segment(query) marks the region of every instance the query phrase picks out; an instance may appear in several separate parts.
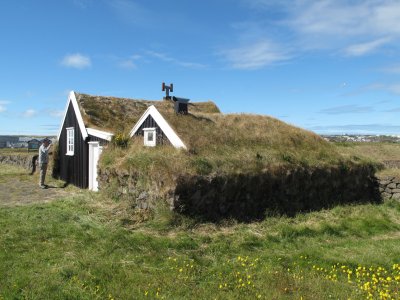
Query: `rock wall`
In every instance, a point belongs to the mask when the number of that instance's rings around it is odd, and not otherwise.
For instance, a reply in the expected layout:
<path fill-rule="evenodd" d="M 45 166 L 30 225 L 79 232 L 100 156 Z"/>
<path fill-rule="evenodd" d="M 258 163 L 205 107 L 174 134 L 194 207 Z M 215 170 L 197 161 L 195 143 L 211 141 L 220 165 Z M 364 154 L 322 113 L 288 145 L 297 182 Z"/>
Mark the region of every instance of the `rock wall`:
<path fill-rule="evenodd" d="M 32 174 L 35 170 L 36 161 L 38 156 L 39 155 L 34 154 L 30 155 L 0 155 L 0 163 L 4 164 L 8 164 L 22 167 L 29 170 L 30 170 Z"/>
<path fill-rule="evenodd" d="M 385 167 L 388 168 L 399 169 L 400 167 L 400 160 L 387 160 L 382 162 Z"/>
<path fill-rule="evenodd" d="M 175 194 L 174 208 L 179 212 L 190 216 L 194 216 L 213 221 L 223 218 L 232 218 L 242 221 L 260 220 L 269 214 L 283 214 L 292 216 L 299 212 L 303 212 L 329 208 L 339 204 L 362 203 L 377 203 L 383 201 L 379 192 L 379 186 L 372 167 L 364 166 L 353 166 L 349 168 L 345 167 L 329 168 L 299 168 L 291 170 L 280 170 L 253 175 L 237 174 L 239 175 L 220 176 L 209 178 L 203 176 L 181 177 L 176 187 Z"/>
<path fill-rule="evenodd" d="M 243 221 L 250 221 L 264 218 L 266 215 L 277 214 L 293 215 L 299 212 L 315 210 L 332 207 L 339 204 L 381 202 L 382 198 L 379 191 L 379 184 L 377 179 L 374 175 L 375 171 L 373 167 L 365 165 L 359 166 L 355 165 L 350 167 L 314 168 L 278 169 L 259 174 L 242 174 L 203 176 L 195 176 L 183 175 L 174 179 L 175 185 L 166 189 L 163 185 L 163 179 L 145 179 L 141 176 L 133 172 L 122 170 L 99 170 L 99 182 L 100 188 L 108 192 L 110 196 L 120 199 L 129 199 L 133 207 L 142 208 L 150 208 L 161 199 L 165 199 L 172 209 L 183 214 L 208 220 L 214 221 L 226 218 L 232 218 Z"/>
<path fill-rule="evenodd" d="M 379 178 L 379 190 L 383 199 L 393 199 L 400 200 L 400 178 L 392 177 L 387 177 L 389 176 L 385 177 Z"/>
<path fill-rule="evenodd" d="M 164 188 L 162 180 L 148 180 L 133 171 L 131 172 L 121 169 L 104 169 L 98 168 L 98 174 L 99 190 L 106 193 L 111 197 L 115 199 L 122 199 L 130 201 L 133 207 L 141 209 L 150 209 L 154 207 L 160 199 L 164 199 L 169 205 L 172 210 L 173 208 L 173 190 Z"/>

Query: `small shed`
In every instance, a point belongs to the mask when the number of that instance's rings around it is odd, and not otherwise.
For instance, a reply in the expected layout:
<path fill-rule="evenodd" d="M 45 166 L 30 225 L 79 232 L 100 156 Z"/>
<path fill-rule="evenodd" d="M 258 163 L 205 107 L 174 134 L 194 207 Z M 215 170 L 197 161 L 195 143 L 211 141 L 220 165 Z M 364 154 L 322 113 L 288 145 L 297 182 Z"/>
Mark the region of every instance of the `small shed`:
<path fill-rule="evenodd" d="M 187 115 L 188 113 L 188 103 L 190 100 L 186 98 L 177 97 L 173 96 L 172 99 L 174 102 L 174 107 L 175 113 Z"/>
<path fill-rule="evenodd" d="M 33 140 L 28 141 L 28 151 L 33 150 L 33 151 L 38 150 L 41 144 L 41 142 L 40 141 L 36 139 L 31 139 Z"/>

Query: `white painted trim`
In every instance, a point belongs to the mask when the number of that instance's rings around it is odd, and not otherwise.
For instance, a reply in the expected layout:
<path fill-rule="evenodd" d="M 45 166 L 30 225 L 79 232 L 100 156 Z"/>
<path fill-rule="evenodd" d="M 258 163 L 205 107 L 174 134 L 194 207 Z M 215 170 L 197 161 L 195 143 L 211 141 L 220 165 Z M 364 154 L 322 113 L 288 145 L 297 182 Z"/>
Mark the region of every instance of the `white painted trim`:
<path fill-rule="evenodd" d="M 69 127 L 67 128 L 66 129 L 66 144 L 67 150 L 66 155 L 69 156 L 74 156 L 75 144 L 75 127 Z M 69 149 L 69 137 L 70 139 L 69 133 L 72 132 L 72 136 L 73 140 L 72 146 L 73 150 L 71 152 Z"/>
<path fill-rule="evenodd" d="M 150 108 L 153 106 L 151 106 L 147 108 L 147 109 L 140 118 L 133 128 L 130 133 L 130 137 L 134 137 L 133 136 L 137 131 L 142 124 L 150 113 Z"/>
<path fill-rule="evenodd" d="M 93 190 L 93 151 L 93 146 L 94 148 L 97 144 L 98 146 L 98 142 L 88 142 L 88 164 L 88 188 L 89 190 Z"/>
<path fill-rule="evenodd" d="M 95 142 L 88 142 L 89 148 L 89 179 L 88 186 L 89 190 L 96 191 L 98 191 L 98 183 L 97 176 L 98 178 L 97 169 L 97 165 L 103 148 L 101 147 L 99 142 L 97 141 L 93 141 Z M 94 150 L 97 149 L 97 153 L 98 155 L 99 156 L 95 157 L 96 150 Z M 96 164 L 96 169 L 95 167 Z"/>
<path fill-rule="evenodd" d="M 152 127 L 154 128 L 143 128 L 144 134 L 144 145 L 147 146 L 152 147 L 156 146 L 157 143 L 156 128 Z M 150 142 L 149 137 L 149 133 L 151 133 L 153 134 L 153 138 Z"/>
<path fill-rule="evenodd" d="M 154 105 L 151 105 L 145 112 L 133 128 L 130 133 L 130 137 L 134 137 L 133 136 L 137 131 L 149 115 L 153 116 L 152 117 L 161 129 L 165 135 L 171 143 L 175 148 L 182 148 L 187 149 L 184 143 L 183 142 L 160 113 L 159 112 Z"/>
<path fill-rule="evenodd" d="M 111 141 L 111 140 L 114 135 L 114 134 L 108 132 L 102 131 L 96 129 L 90 128 L 86 128 L 88 134 L 105 140 Z"/>
<path fill-rule="evenodd" d="M 69 104 L 72 103 L 75 114 L 78 121 L 78 125 L 79 125 L 82 136 L 82 137 L 85 141 L 88 136 L 83 120 L 82 115 L 81 115 L 74 91 L 71 91 L 69 94 L 68 99 L 65 110 L 64 116 L 60 126 L 60 129 L 57 138 L 59 140 L 61 135 L 63 126 L 67 115 Z"/>

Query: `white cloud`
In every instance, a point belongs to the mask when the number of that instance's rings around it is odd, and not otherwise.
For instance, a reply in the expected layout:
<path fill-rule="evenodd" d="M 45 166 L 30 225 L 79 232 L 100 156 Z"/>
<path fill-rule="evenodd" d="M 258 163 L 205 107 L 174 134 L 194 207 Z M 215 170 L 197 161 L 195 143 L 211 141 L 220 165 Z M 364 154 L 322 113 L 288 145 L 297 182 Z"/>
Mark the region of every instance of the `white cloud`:
<path fill-rule="evenodd" d="M 50 117 L 51 116 L 56 118 L 60 118 L 64 115 L 64 111 L 60 110 L 49 110 Z"/>
<path fill-rule="evenodd" d="M 385 110 L 385 112 L 400 112 L 400 107 L 396 107 L 391 109 Z"/>
<path fill-rule="evenodd" d="M 374 83 L 370 84 L 361 88 L 357 93 L 361 93 L 372 90 L 378 90 L 400 95 L 400 83 L 389 83 L 391 84 L 383 83 Z"/>
<path fill-rule="evenodd" d="M 281 50 L 277 45 L 265 40 L 261 40 L 252 44 L 238 47 L 221 51 L 221 53 L 230 64 L 232 68 L 239 69 L 248 69 L 246 70 L 258 69 L 275 63 L 284 61 L 290 58 L 288 51 Z"/>
<path fill-rule="evenodd" d="M 284 0 L 280 1 L 274 0 L 241 0 L 251 9 L 256 9 L 258 13 L 275 11 L 281 18 L 266 22 L 260 19 L 264 31 L 263 35 L 271 32 L 271 28 L 279 27 L 280 31 L 286 30 L 285 36 L 291 36 L 291 42 L 298 51 L 306 51 L 318 49 L 332 50 L 340 52 L 350 56 L 357 56 L 367 54 L 377 50 L 383 45 L 398 47 L 400 36 L 400 27 L 397 22 L 400 18 L 400 2 L 393 0 L 358 0 L 354 1 L 344 0 L 325 0 L 321 1 L 309 0 Z M 275 37 L 275 43 L 281 42 L 282 37 Z"/>
<path fill-rule="evenodd" d="M 134 61 L 127 59 L 128 60 L 124 60 L 120 61 L 119 65 L 121 68 L 128 69 L 136 69 L 137 67 L 135 63 L 134 62 Z"/>
<path fill-rule="evenodd" d="M 35 116 L 37 113 L 37 111 L 33 109 L 29 109 L 27 110 L 24 112 L 23 112 L 22 116 L 26 118 L 29 118 Z"/>
<path fill-rule="evenodd" d="M 287 6 L 293 18 L 292 25 L 301 32 L 320 35 L 321 34 L 338 34 L 347 36 L 351 36 L 363 34 L 368 35 L 372 34 L 383 35 L 396 35 L 400 34 L 400 29 L 397 22 L 400 18 L 400 2 L 391 0 L 377 0 L 357 1 L 335 0 L 316 1 L 310 0 L 296 0 L 293 5 Z"/>
<path fill-rule="evenodd" d="M 389 91 L 395 94 L 399 94 L 400 96 L 400 84 L 390 84 L 392 85 L 388 85 L 387 88 Z"/>
<path fill-rule="evenodd" d="M 355 5 L 353 7 L 340 1 L 297 1 L 293 8 L 296 11 L 291 11 L 293 18 L 290 25 L 297 30 L 305 34 L 324 35 L 328 34 L 329 35 L 337 34 L 344 35 L 351 35 L 358 34 L 365 31 L 365 22 L 361 22 L 368 16 L 368 9 L 364 9 L 363 4 L 359 6 Z"/>
<path fill-rule="evenodd" d="M 91 0 L 74 0 L 73 3 L 77 6 L 82 9 L 86 9 L 87 8 L 90 3 L 91 5 Z"/>
<path fill-rule="evenodd" d="M 363 106 L 352 104 L 348 105 L 345 105 L 339 106 L 323 109 L 318 112 L 325 114 L 337 115 L 342 114 L 353 114 L 373 112 L 374 108 L 370 106 Z"/>
<path fill-rule="evenodd" d="M 184 61 L 177 59 L 171 57 L 164 53 L 157 52 L 153 51 L 146 51 L 149 55 L 154 57 L 158 59 L 163 61 L 168 62 L 187 68 L 191 68 L 198 69 L 206 67 L 206 66 L 200 63 L 190 62 Z"/>
<path fill-rule="evenodd" d="M 388 0 L 384 1 L 380 1 L 383 5 L 375 5 L 371 15 L 372 15 L 371 26 L 375 26 L 377 30 L 386 33 L 400 34 L 400 27 L 398 26 L 398 22 L 400 18 L 400 3 L 397 1 L 391 1 Z M 378 1 L 374 3 L 380 3 Z"/>
<path fill-rule="evenodd" d="M 119 67 L 126 69 L 136 69 L 137 67 L 136 61 L 137 61 L 142 58 L 141 57 L 140 55 L 133 55 L 125 59 L 120 60 L 118 64 Z"/>
<path fill-rule="evenodd" d="M 0 101 L 0 113 L 5 112 L 7 110 L 6 105 L 10 103 L 9 101 Z"/>
<path fill-rule="evenodd" d="M 345 48 L 345 53 L 349 56 L 360 56 L 374 52 L 376 49 L 385 44 L 389 42 L 390 40 L 386 38 L 382 38 L 377 40 L 365 43 L 356 44 L 349 46 L 346 50 Z"/>
<path fill-rule="evenodd" d="M 66 67 L 72 68 L 83 69 L 91 66 L 91 61 L 90 57 L 83 55 L 79 53 L 74 53 L 76 54 L 69 54 L 64 57 L 61 62 L 62 65 Z"/>
<path fill-rule="evenodd" d="M 394 73 L 399 74 L 400 72 L 400 64 L 396 64 L 391 66 L 390 66 L 382 69 L 382 71 L 390 73 Z"/>
<path fill-rule="evenodd" d="M 126 23 L 142 27 L 153 26 L 155 23 L 160 22 L 161 19 L 156 16 L 156 12 L 147 9 L 142 5 L 136 2 L 139 1 L 121 0 L 108 0 L 107 3 L 121 20 L 122 20 Z"/>

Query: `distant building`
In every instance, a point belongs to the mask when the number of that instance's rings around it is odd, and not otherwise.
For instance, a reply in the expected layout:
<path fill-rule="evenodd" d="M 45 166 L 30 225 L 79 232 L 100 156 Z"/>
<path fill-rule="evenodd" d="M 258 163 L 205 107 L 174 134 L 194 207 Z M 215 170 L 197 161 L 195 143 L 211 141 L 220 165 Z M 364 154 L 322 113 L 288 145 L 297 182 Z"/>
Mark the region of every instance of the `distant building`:
<path fill-rule="evenodd" d="M 41 141 L 40 141 L 36 139 L 31 139 L 33 140 L 28 141 L 28 151 L 33 150 L 38 150 L 41 144 Z"/>
<path fill-rule="evenodd" d="M 26 148 L 28 147 L 28 143 L 22 142 L 17 142 L 15 143 L 10 143 L 10 148 Z"/>
<path fill-rule="evenodd" d="M 19 142 L 24 142 L 28 143 L 30 141 L 34 139 L 33 137 L 19 137 Z"/>

